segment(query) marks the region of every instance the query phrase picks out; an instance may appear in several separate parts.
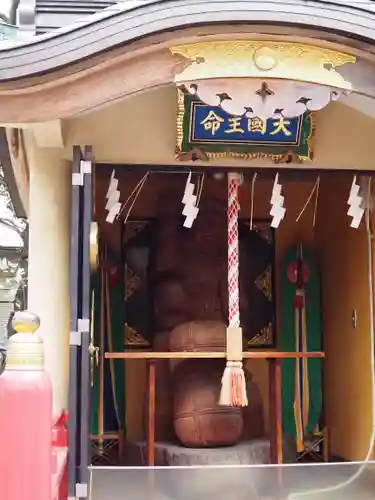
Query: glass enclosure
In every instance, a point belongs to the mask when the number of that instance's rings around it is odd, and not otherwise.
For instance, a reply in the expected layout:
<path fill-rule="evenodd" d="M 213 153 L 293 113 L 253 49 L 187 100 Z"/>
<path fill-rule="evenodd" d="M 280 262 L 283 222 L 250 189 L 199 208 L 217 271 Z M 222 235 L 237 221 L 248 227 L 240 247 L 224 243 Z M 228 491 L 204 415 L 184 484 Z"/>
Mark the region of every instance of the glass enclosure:
<path fill-rule="evenodd" d="M 375 484 L 375 462 L 361 463 L 339 463 L 286 465 L 238 466 L 142 468 L 92 468 L 92 500 L 105 500 L 110 496 L 111 500 L 137 500 L 141 499 L 156 500 L 353 500 L 369 500 L 374 498 Z"/>

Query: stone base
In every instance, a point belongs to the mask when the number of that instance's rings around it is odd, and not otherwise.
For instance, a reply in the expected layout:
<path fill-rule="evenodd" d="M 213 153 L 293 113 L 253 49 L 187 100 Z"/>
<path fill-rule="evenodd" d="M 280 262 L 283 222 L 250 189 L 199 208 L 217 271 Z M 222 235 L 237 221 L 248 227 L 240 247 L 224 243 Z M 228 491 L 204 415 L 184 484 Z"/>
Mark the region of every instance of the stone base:
<path fill-rule="evenodd" d="M 204 498 L 208 500 L 259 500 L 267 489 L 268 480 L 274 485 L 274 478 L 264 473 L 263 468 L 224 467 L 226 466 L 247 465 L 260 465 L 269 463 L 270 447 L 268 438 L 263 438 L 247 442 L 242 442 L 230 447 L 212 448 L 187 448 L 175 443 L 155 443 L 155 466 L 183 467 L 174 470 L 162 469 L 155 471 L 154 478 L 154 486 L 164 500 L 190 500 L 194 498 Z M 145 442 L 129 442 L 125 448 L 128 465 L 147 466 L 147 447 Z M 198 466 L 212 466 L 202 468 Z M 224 466 L 218 468 L 214 466 Z"/>
<path fill-rule="evenodd" d="M 273 498 L 278 484 L 278 467 L 260 467 L 270 462 L 270 444 L 268 438 L 261 438 L 245 442 L 241 442 L 234 446 L 217 448 L 187 448 L 177 443 L 166 443 L 160 442 L 155 444 L 155 466 L 167 467 L 153 472 L 152 483 L 159 495 L 152 497 L 163 500 L 190 500 L 196 498 L 203 498 L 207 500 L 258 500 L 266 498 Z M 145 441 L 129 442 L 125 445 L 125 465 L 138 467 L 147 466 L 147 446 Z M 291 450 L 285 443 L 284 448 L 284 460 L 289 462 Z M 178 467 L 173 470 L 168 467 Z M 247 465 L 255 467 L 242 467 Z"/>
<path fill-rule="evenodd" d="M 175 466 L 234 465 L 268 464 L 270 455 L 270 446 L 268 438 L 261 438 L 246 442 L 241 442 L 234 446 L 217 448 L 187 448 L 182 446 L 177 443 L 166 443 L 160 442 L 155 444 L 155 466 Z M 124 452 L 124 456 L 126 465 L 133 466 L 147 466 L 147 446 L 145 441 L 139 441 L 137 442 L 127 442 Z"/>

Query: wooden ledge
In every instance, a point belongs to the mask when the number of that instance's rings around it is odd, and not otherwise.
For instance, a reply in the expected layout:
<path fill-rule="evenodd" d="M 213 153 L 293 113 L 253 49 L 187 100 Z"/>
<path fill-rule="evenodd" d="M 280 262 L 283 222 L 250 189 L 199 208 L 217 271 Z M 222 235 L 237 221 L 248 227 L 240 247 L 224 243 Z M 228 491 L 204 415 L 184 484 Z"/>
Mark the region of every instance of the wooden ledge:
<path fill-rule="evenodd" d="M 123 352 L 105 353 L 105 358 L 110 359 L 190 359 L 221 359 L 226 358 L 226 352 L 153 352 L 147 351 L 143 352 L 125 351 Z M 325 352 L 309 352 L 305 353 L 270 351 L 247 351 L 242 353 L 244 359 L 275 359 L 320 358 L 325 358 Z"/>

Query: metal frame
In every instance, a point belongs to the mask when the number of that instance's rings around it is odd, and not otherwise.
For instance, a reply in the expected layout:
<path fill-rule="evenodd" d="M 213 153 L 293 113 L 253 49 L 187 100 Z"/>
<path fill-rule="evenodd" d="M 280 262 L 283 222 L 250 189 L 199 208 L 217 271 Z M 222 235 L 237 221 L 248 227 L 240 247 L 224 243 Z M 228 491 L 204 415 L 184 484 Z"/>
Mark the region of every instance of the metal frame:
<path fill-rule="evenodd" d="M 70 266 L 70 329 L 69 368 L 69 406 L 70 412 L 68 422 L 68 490 L 69 498 L 75 498 L 75 486 L 77 482 L 78 445 L 77 440 L 79 426 L 78 423 L 78 415 L 76 410 L 78 407 L 78 388 L 79 378 L 78 369 L 79 349 L 80 339 L 78 333 L 79 301 L 79 282 L 80 258 L 79 253 L 80 243 L 80 200 L 81 194 L 80 171 L 81 151 L 79 147 L 73 146 L 72 181 L 71 218 Z"/>
<path fill-rule="evenodd" d="M 90 470 L 90 447 L 89 430 L 90 408 L 90 356 L 89 352 L 90 336 L 90 311 L 91 307 L 90 284 L 90 231 L 92 219 L 92 147 L 86 146 L 83 155 L 80 146 L 73 146 L 72 182 L 71 223 L 70 280 L 70 356 L 69 403 L 68 438 L 68 490 L 69 500 L 89 498 L 90 490 Z"/>
<path fill-rule="evenodd" d="M 81 374 L 80 427 L 80 451 L 79 474 L 79 483 L 86 494 L 87 498 L 89 494 L 89 467 L 91 460 L 90 451 L 91 447 L 89 423 L 90 419 L 90 398 L 91 394 L 90 367 L 90 356 L 89 352 L 90 340 L 91 297 L 90 280 L 90 231 L 92 219 L 92 148 L 86 145 L 84 153 L 84 160 L 81 164 L 83 177 L 83 218 L 82 231 L 83 235 L 82 274 L 81 278 L 82 300 L 81 343 Z"/>

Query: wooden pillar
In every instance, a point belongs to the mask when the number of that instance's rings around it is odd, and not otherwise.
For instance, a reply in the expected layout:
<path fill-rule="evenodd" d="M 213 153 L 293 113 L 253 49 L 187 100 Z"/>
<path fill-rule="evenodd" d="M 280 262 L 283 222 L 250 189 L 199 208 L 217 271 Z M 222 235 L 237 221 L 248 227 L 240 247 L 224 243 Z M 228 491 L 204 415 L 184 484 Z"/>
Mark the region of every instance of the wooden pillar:
<path fill-rule="evenodd" d="M 148 413 L 147 442 L 147 465 L 153 467 L 155 464 L 155 402 L 156 396 L 155 392 L 156 386 L 156 364 L 154 359 L 150 359 L 148 362 Z"/>
<path fill-rule="evenodd" d="M 30 175 L 29 214 L 29 256 L 28 279 L 28 310 L 37 311 L 42 323 L 38 333 L 43 338 L 45 353 L 45 368 L 51 379 L 53 390 L 53 415 L 55 419 L 68 407 L 69 387 L 69 332 L 77 329 L 69 326 L 70 294 L 69 281 L 70 257 L 69 248 L 70 236 L 72 180 L 72 168 L 70 163 L 60 158 L 61 151 L 50 148 L 38 149 L 33 138 L 26 134 L 25 139 L 29 153 Z"/>
<path fill-rule="evenodd" d="M 282 397 L 281 374 L 281 360 L 273 358 L 269 360 L 269 390 L 270 430 L 270 462 L 274 464 L 283 464 L 283 446 L 282 423 Z"/>

